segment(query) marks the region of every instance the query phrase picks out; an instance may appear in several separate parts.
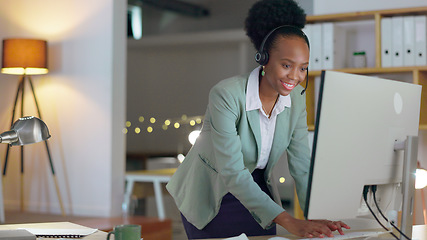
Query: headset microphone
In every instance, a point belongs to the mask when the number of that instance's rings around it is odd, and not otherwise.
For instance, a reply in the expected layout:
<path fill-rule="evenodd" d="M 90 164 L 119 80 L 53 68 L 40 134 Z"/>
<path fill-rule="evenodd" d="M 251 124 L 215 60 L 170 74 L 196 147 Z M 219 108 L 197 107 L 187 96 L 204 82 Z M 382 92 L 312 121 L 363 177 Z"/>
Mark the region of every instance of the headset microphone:
<path fill-rule="evenodd" d="M 306 83 L 306 84 L 305 88 L 301 91 L 301 95 L 303 95 L 307 89 L 308 85 L 308 79 L 309 81 L 308 76 L 308 68 L 307 68 Z"/>

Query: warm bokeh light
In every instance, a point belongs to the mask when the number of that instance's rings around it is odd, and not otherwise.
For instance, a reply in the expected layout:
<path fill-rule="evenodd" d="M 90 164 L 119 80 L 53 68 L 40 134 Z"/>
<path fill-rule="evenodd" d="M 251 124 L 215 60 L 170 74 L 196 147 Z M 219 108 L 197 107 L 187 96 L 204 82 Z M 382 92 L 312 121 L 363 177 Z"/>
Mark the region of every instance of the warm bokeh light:
<path fill-rule="evenodd" d="M 201 118 L 197 118 L 196 121 L 197 124 L 199 124 L 203 121 L 202 120 Z"/>
<path fill-rule="evenodd" d="M 195 145 L 193 144 L 197 141 L 196 140 L 200 134 L 201 131 L 199 130 L 195 130 L 191 132 L 188 137 L 189 142 L 193 145 Z"/>
<path fill-rule="evenodd" d="M 140 123 L 144 122 L 145 118 L 142 116 L 140 116 L 138 120 L 140 121 L 138 122 L 142 122 Z"/>
<path fill-rule="evenodd" d="M 122 131 L 123 134 L 127 134 L 128 132 L 128 131 L 125 127 Z"/>
<path fill-rule="evenodd" d="M 135 128 L 135 133 L 138 134 L 141 132 L 141 129 L 138 127 Z"/>
<path fill-rule="evenodd" d="M 168 126 L 167 125 L 163 125 L 162 128 L 163 130 L 167 130 L 168 128 Z"/>
<path fill-rule="evenodd" d="M 148 133 L 152 133 L 153 132 L 153 128 L 152 127 L 148 127 L 147 130 Z"/>
<path fill-rule="evenodd" d="M 157 120 L 153 117 L 151 117 L 150 120 L 150 122 L 154 124 L 156 121 Z"/>
<path fill-rule="evenodd" d="M 426 187 L 427 185 L 427 171 L 424 169 L 416 169 L 416 175 L 415 188 L 417 189 L 421 189 Z"/>
<path fill-rule="evenodd" d="M 196 123 L 195 120 L 191 120 L 190 123 L 191 126 L 195 126 Z"/>
<path fill-rule="evenodd" d="M 279 180 L 280 183 L 284 183 L 285 181 L 285 177 L 280 177 Z"/>
<path fill-rule="evenodd" d="M 178 153 L 177 158 L 181 164 L 184 160 L 185 158 L 186 157 L 182 154 L 179 154 Z"/>
<path fill-rule="evenodd" d="M 131 126 L 131 122 L 130 121 L 126 121 L 126 125 L 125 123 L 126 127 L 130 127 Z"/>
<path fill-rule="evenodd" d="M 177 121 L 174 125 L 174 126 L 177 130 L 180 126 L 180 125 Z"/>
<path fill-rule="evenodd" d="M 168 126 L 172 123 L 171 122 L 170 120 L 165 120 L 165 122 L 164 122 L 166 126 Z"/>

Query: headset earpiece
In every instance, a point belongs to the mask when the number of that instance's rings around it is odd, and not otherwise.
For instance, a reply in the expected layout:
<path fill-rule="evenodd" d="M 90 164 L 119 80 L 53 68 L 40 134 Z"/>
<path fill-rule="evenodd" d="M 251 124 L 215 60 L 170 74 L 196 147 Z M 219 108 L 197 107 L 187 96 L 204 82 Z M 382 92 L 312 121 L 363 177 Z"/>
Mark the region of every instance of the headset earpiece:
<path fill-rule="evenodd" d="M 268 53 L 264 51 L 262 52 L 257 52 L 255 55 L 255 59 L 258 64 L 263 66 L 267 64 L 268 62 Z"/>

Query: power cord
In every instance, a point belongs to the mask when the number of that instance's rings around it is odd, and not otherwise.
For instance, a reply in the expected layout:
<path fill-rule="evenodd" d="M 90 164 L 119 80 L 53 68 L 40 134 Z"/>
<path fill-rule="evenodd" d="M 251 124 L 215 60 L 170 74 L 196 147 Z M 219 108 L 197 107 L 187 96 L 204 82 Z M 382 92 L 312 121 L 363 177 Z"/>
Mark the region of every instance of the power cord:
<path fill-rule="evenodd" d="M 369 210 L 375 219 L 381 226 L 382 227 L 388 232 L 395 238 L 398 240 L 400 239 L 392 232 L 386 227 L 385 227 L 377 217 L 369 205 L 367 201 L 367 197 L 369 190 L 370 186 L 364 186 L 363 193 L 363 197 L 366 204 Z"/>
<path fill-rule="evenodd" d="M 406 238 L 406 239 L 411 240 L 408 236 L 403 233 L 399 228 L 395 226 L 393 222 L 388 220 L 388 219 L 383 213 L 380 208 L 376 199 L 376 197 L 377 185 L 372 185 L 371 188 L 373 195 L 374 202 L 379 212 L 384 219 L 391 224 L 392 227 L 397 230 L 400 234 Z"/>

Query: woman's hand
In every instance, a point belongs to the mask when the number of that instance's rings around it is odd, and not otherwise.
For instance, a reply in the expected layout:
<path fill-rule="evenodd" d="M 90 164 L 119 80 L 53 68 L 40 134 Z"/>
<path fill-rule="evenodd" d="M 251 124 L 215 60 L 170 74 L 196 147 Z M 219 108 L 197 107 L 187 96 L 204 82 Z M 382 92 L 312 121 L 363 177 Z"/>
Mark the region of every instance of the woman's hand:
<path fill-rule="evenodd" d="M 302 237 L 310 238 L 315 237 L 333 237 L 332 231 L 337 231 L 341 234 L 345 234 L 342 232 L 342 228 L 350 229 L 350 227 L 344 223 L 339 221 L 335 222 L 326 220 L 300 220 L 293 217 L 286 212 L 283 212 L 277 216 L 273 221 L 278 224 L 285 228 L 286 230 L 295 235 Z"/>
<path fill-rule="evenodd" d="M 350 229 L 350 227 L 346 224 L 341 221 L 337 221 L 321 220 L 310 220 L 308 221 L 317 222 L 323 224 L 327 226 L 328 226 L 331 231 L 337 231 L 342 235 L 344 235 L 344 231 L 343 233 L 342 228 Z"/>

